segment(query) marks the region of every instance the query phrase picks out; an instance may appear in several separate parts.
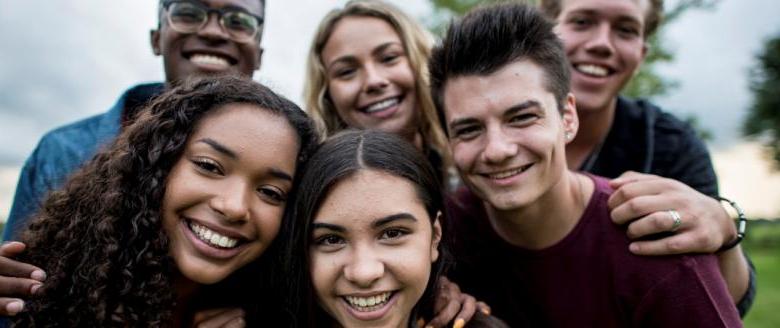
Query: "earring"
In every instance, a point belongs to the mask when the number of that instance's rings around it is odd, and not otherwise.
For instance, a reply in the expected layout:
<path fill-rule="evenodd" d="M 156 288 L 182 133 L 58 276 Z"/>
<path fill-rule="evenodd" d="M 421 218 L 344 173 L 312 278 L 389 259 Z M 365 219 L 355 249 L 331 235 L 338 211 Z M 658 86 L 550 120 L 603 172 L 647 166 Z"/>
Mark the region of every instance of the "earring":
<path fill-rule="evenodd" d="M 566 132 L 565 134 L 565 138 L 566 140 L 570 140 L 572 137 L 572 133 L 570 132 Z"/>

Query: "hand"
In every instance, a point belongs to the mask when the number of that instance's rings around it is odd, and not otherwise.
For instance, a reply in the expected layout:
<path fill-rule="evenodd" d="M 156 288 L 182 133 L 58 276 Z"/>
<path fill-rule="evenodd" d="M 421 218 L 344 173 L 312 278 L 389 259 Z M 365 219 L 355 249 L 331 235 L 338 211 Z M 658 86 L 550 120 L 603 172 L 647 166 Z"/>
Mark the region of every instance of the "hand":
<path fill-rule="evenodd" d="M 613 222 L 620 225 L 628 223 L 627 234 L 629 238 L 634 239 L 653 234 L 671 231 L 674 222 L 668 210 L 676 210 L 681 218 L 681 224 L 673 235 L 657 240 L 632 242 L 629 247 L 631 252 L 640 255 L 663 255 L 693 253 L 714 253 L 726 242 L 736 237 L 736 229 L 731 218 L 717 200 L 701 193 L 678 181 L 653 175 L 631 172 L 627 172 L 610 182 L 610 186 L 616 190 L 608 201 Z"/>
<path fill-rule="evenodd" d="M 445 327 L 446 323 L 454 320 L 453 328 L 462 328 L 472 317 L 477 309 L 486 314 L 490 314 L 490 309 L 488 305 L 482 302 L 478 302 L 473 296 L 461 292 L 460 287 L 443 276 L 439 279 L 436 291 L 434 306 L 435 316 L 431 321 L 426 324 L 423 322 L 418 322 L 418 326 L 431 327 Z"/>
<path fill-rule="evenodd" d="M 32 265 L 13 260 L 12 258 L 24 251 L 26 245 L 19 242 L 8 242 L 0 246 L 0 315 L 9 316 L 13 316 L 23 310 L 24 306 L 24 302 L 22 298 L 28 298 L 34 294 L 41 286 L 46 277 L 45 272 L 39 268 Z"/>
<path fill-rule="evenodd" d="M 243 328 L 246 324 L 244 317 L 245 314 L 242 308 L 220 308 L 216 309 L 212 309 L 200 311 L 194 314 L 193 327 L 202 328 Z"/>

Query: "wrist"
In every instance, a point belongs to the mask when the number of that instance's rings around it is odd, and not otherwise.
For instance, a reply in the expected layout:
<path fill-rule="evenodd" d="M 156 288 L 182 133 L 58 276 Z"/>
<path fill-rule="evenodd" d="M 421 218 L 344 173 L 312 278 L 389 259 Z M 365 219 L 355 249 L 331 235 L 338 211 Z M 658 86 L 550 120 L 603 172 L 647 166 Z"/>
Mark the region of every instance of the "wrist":
<path fill-rule="evenodd" d="M 744 238 L 746 234 L 747 224 L 747 220 L 741 207 L 735 202 L 720 196 L 716 197 L 716 198 L 724 209 L 734 221 L 736 233 L 733 237 L 725 241 L 721 248 L 716 252 L 720 253 L 732 249 L 740 243 Z M 731 211 L 728 210 L 730 207 Z"/>

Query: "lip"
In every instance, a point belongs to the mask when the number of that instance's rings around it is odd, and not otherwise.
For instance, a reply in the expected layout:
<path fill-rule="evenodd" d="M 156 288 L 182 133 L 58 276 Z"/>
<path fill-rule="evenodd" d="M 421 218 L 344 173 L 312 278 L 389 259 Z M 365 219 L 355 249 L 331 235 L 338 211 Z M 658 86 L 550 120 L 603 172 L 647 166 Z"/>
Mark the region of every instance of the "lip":
<path fill-rule="evenodd" d="M 199 221 L 186 218 L 179 219 L 179 225 L 184 234 L 193 246 L 194 249 L 206 257 L 219 260 L 227 260 L 236 256 L 249 246 L 248 239 L 236 233 L 226 231 L 223 229 L 213 228 L 213 226 Z M 240 240 L 238 245 L 236 247 L 229 249 L 215 247 L 201 240 L 195 234 L 188 226 L 188 221 L 192 221 L 231 238 L 235 238 Z"/>
<path fill-rule="evenodd" d="M 401 106 L 404 102 L 406 97 L 403 95 L 395 95 L 393 96 L 385 97 L 381 99 L 374 101 L 362 106 L 358 106 L 358 111 L 364 115 L 382 119 L 387 118 L 392 116 L 400 110 Z M 394 98 L 398 98 L 398 103 L 394 105 L 379 111 L 371 112 L 367 112 L 367 108 L 375 104 L 392 99 Z"/>
<path fill-rule="evenodd" d="M 529 169 L 533 167 L 536 163 L 529 163 L 509 169 L 486 173 L 478 173 L 479 176 L 488 181 L 492 184 L 499 186 L 505 186 L 510 185 L 514 183 L 523 177 Z M 506 177 L 498 178 L 494 178 L 490 175 L 513 171 L 515 170 L 519 170 L 521 171 Z"/>
<path fill-rule="evenodd" d="M 364 297 L 381 294 L 382 293 L 367 293 L 361 294 L 359 293 L 339 296 L 342 305 L 348 313 L 357 319 L 363 321 L 371 321 L 380 319 L 386 315 L 391 309 L 397 301 L 399 293 L 398 291 L 392 291 L 392 295 L 388 301 L 380 308 L 373 311 L 367 312 L 362 312 L 355 309 L 344 299 L 344 296 L 357 296 Z"/>

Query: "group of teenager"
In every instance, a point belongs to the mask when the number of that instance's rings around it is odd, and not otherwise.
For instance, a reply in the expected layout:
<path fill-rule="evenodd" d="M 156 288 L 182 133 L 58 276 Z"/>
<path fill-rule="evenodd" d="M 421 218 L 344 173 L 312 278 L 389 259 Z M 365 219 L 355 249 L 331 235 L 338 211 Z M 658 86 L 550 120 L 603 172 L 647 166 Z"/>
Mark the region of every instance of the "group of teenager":
<path fill-rule="evenodd" d="M 0 311 L 13 326 L 386 327 L 738 327 L 755 294 L 754 274 L 738 243 L 742 235 L 718 199 L 717 182 L 707 150 L 691 128 L 648 102 L 618 96 L 646 56 L 646 41 L 661 21 L 661 0 L 543 0 L 538 8 L 510 2 L 480 7 L 453 21 L 439 43 L 408 15 L 381 0 L 354 0 L 324 16 L 308 55 L 303 109 L 250 78 L 260 66 L 265 0 L 161 0 L 158 27 L 150 33 L 154 53 L 162 56 L 167 81 L 130 88 L 108 112 L 57 129 L 45 135 L 23 168 L 8 223 L 0 251 Z"/>

